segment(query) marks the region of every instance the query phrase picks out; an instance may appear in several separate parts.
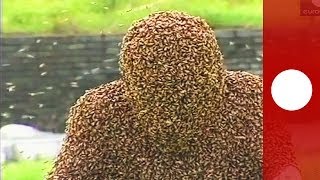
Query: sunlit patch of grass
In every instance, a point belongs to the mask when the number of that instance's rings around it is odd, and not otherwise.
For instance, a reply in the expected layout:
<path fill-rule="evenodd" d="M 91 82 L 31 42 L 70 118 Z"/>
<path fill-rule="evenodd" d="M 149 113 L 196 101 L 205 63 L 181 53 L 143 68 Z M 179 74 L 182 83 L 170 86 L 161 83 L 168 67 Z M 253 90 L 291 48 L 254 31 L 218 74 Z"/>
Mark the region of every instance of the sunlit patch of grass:
<path fill-rule="evenodd" d="M 52 160 L 20 160 L 22 161 L 14 162 L 7 163 L 3 165 L 2 166 L 2 176 L 4 180 L 43 180 L 52 166 Z"/>
<path fill-rule="evenodd" d="M 260 27 L 262 24 L 262 0 L 202 0 L 204 1 L 192 0 L 185 1 L 183 0 L 143 0 L 139 1 L 127 0 L 59 0 L 29 0 L 27 4 L 22 0 L 8 0 L 3 2 L 3 24 L 2 29 L 4 33 L 21 33 L 54 34 L 58 33 L 67 34 L 84 33 L 86 34 L 91 33 L 95 34 L 100 32 L 109 33 L 120 33 L 125 32 L 127 28 L 131 25 L 133 21 L 146 16 L 153 12 L 164 10 L 179 10 L 187 12 L 191 14 L 203 17 L 214 27 L 228 27 L 232 26 L 251 27 Z"/>

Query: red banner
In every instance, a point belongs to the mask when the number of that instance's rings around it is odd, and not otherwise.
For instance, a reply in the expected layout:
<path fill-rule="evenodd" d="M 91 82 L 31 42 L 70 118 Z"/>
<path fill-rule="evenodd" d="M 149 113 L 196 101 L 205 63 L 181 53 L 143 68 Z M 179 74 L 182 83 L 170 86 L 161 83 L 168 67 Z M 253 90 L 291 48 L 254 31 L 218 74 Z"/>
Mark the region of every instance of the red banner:
<path fill-rule="evenodd" d="M 320 0 L 264 0 L 264 6 L 264 84 L 264 179 L 271 179 L 284 173 L 294 174 L 298 171 L 288 167 L 296 167 L 301 174 L 303 180 L 320 180 Z M 285 110 L 277 105 L 272 96 L 271 88 L 274 80 L 278 74 L 289 69 L 293 69 L 303 72 L 310 80 L 312 84 L 312 96 L 309 102 L 302 108 L 298 110 L 292 111 Z M 301 97 L 298 93 L 294 98 Z M 290 90 L 286 93 L 291 93 Z"/>

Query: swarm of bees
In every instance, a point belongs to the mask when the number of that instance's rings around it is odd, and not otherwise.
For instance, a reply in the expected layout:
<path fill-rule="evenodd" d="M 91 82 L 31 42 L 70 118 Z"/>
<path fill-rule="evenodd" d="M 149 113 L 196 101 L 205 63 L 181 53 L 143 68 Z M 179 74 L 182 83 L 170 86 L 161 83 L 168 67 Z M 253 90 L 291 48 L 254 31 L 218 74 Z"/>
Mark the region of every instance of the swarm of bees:
<path fill-rule="evenodd" d="M 224 59 L 217 42 L 214 32 L 204 20 L 181 12 L 173 11 L 153 13 L 144 19 L 137 21 L 128 31 L 123 40 L 120 56 L 121 79 L 87 91 L 76 103 L 71 109 L 66 131 L 67 135 L 62 148 L 47 179 L 70 179 L 74 180 L 105 179 L 262 179 L 262 116 L 262 79 L 249 73 L 227 71 L 223 64 Z"/>

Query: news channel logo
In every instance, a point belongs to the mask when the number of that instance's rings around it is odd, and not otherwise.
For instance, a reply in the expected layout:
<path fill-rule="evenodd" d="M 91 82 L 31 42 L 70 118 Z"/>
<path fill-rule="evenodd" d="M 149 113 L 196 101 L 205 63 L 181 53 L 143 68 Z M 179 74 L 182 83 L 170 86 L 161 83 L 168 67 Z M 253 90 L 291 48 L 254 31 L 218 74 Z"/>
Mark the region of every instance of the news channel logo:
<path fill-rule="evenodd" d="M 320 16 L 320 0 L 300 0 L 300 15 L 303 16 Z"/>

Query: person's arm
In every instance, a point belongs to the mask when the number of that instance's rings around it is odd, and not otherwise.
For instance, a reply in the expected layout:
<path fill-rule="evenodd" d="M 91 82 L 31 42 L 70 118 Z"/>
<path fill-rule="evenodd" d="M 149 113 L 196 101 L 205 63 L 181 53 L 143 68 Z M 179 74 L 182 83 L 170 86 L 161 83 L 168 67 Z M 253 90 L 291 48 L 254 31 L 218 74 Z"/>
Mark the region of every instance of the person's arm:
<path fill-rule="evenodd" d="M 262 80 L 260 77 L 244 72 L 229 72 L 226 80 L 228 89 L 228 93 L 230 97 L 237 97 L 235 98 L 228 98 L 229 102 L 237 103 L 240 102 L 246 102 L 246 109 L 245 113 L 237 113 L 238 118 L 249 120 L 248 123 L 256 122 L 260 126 L 263 124 L 263 139 L 261 134 L 253 141 L 259 142 L 259 147 L 263 148 L 263 158 L 261 151 L 253 151 L 249 148 L 249 154 L 253 154 L 252 159 L 261 160 L 261 167 L 257 167 L 257 172 L 252 171 L 252 178 L 257 174 L 262 174 L 263 170 L 263 179 L 270 180 L 281 180 L 285 177 L 295 177 L 291 180 L 301 180 L 300 172 L 297 166 L 290 135 L 283 121 L 279 120 L 273 122 L 269 121 L 263 121 L 262 112 L 263 114 L 262 108 L 263 98 L 262 93 L 263 85 Z M 262 133 L 262 127 L 258 128 L 258 133 Z M 255 135 L 249 131 L 248 136 Z M 244 150 L 247 147 L 243 147 Z"/>
<path fill-rule="evenodd" d="M 66 136 L 61 150 L 55 162 L 52 170 L 48 175 L 47 180 L 58 180 L 69 179 L 76 180 L 103 179 L 106 171 L 106 167 L 103 163 L 105 154 L 106 141 L 108 134 L 106 133 L 109 128 L 111 118 L 114 119 L 112 111 L 112 105 L 109 98 L 113 96 L 111 85 L 106 85 L 89 91 L 77 101 L 77 102 L 70 110 L 69 118 L 67 123 Z"/>

